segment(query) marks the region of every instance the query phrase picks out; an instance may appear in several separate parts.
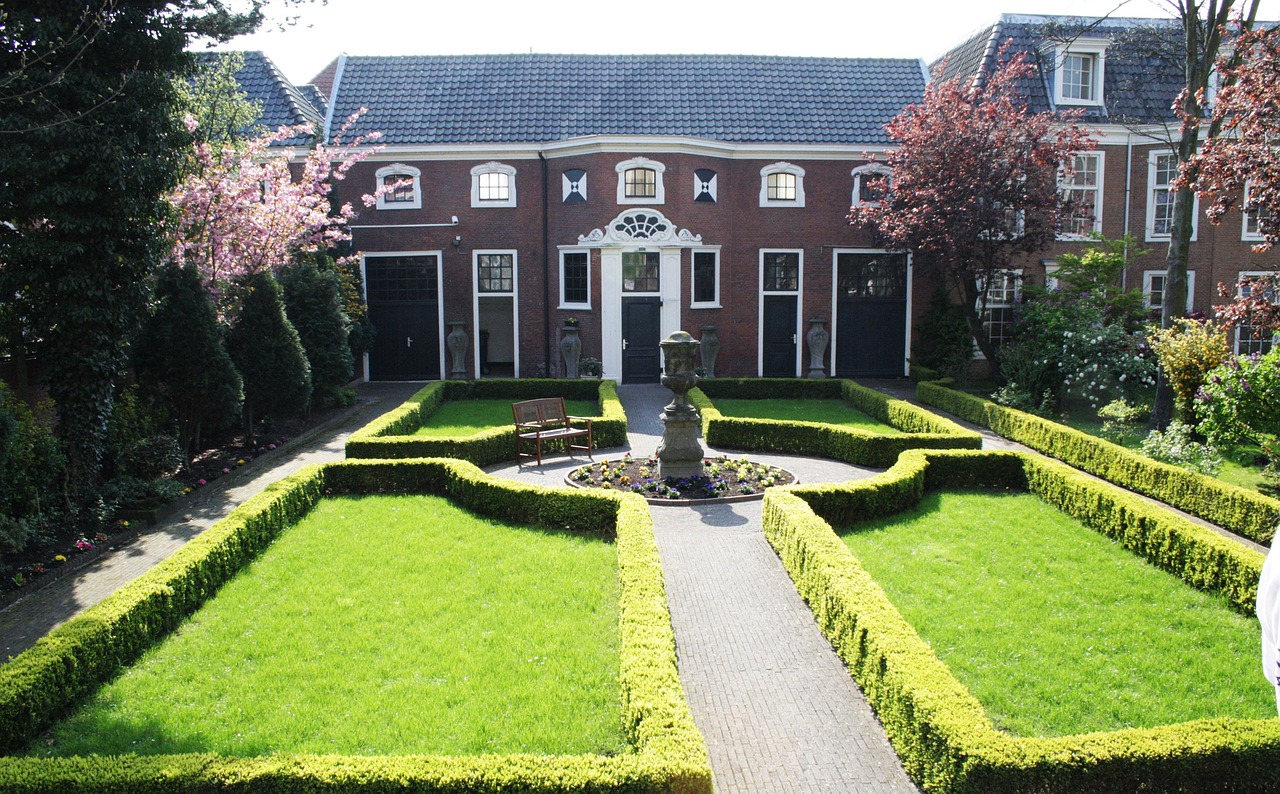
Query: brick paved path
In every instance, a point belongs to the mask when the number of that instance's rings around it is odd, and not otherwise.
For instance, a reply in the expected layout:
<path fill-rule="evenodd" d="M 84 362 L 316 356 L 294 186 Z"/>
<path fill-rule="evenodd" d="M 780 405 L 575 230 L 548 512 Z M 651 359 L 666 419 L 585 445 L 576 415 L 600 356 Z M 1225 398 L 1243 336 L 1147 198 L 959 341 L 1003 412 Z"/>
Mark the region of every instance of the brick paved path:
<path fill-rule="evenodd" d="M 0 612 L 0 660 L 6 660 L 26 649 L 55 627 L 97 603 L 162 560 L 271 483 L 309 464 L 343 459 L 347 435 L 411 396 L 422 384 L 396 383 L 392 384 L 361 384 L 358 389 L 359 404 L 353 411 L 232 474 L 223 477 L 184 500 L 178 512 L 141 534 L 138 538 L 73 573 L 29 595 Z"/>
<path fill-rule="evenodd" d="M 676 639 L 680 674 L 698 727 L 707 738 L 717 792 L 916 792 L 862 694 L 816 624 L 762 532 L 760 501 L 696 506 L 653 506 L 652 510 Z M 628 417 L 630 450 L 644 456 L 655 450 L 663 427 L 658 416 L 671 394 L 660 386 L 626 386 L 618 390 Z M 804 482 L 838 481 L 868 476 L 874 471 L 818 459 L 753 454 L 751 458 L 790 469 Z M 582 461 L 553 457 L 541 466 L 506 466 L 490 469 L 496 474 L 548 485 L 560 485 L 566 472 Z"/>

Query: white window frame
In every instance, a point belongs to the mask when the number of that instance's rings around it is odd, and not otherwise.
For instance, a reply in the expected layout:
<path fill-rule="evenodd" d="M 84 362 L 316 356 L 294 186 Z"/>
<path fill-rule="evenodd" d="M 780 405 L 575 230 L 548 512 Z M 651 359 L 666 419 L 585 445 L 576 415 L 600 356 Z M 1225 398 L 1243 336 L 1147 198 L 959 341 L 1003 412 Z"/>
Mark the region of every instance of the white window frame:
<path fill-rule="evenodd" d="M 718 309 L 723 307 L 720 302 L 721 288 L 721 262 L 720 249 L 716 247 L 691 248 L 690 261 L 690 300 L 689 309 Z M 699 253 L 711 253 L 715 256 L 714 277 L 714 298 L 711 302 L 703 301 L 699 302 L 694 299 L 696 292 L 696 276 L 695 261 Z"/>
<path fill-rule="evenodd" d="M 1104 89 L 1106 50 L 1110 43 L 1109 39 L 1095 38 L 1079 38 L 1067 43 L 1056 46 L 1054 77 L 1054 95 L 1057 105 L 1093 107 L 1103 106 L 1105 102 Z M 1065 60 L 1069 56 L 1084 56 L 1093 58 L 1092 80 L 1093 96 L 1087 99 L 1066 97 L 1064 93 Z"/>
<path fill-rule="evenodd" d="M 580 248 L 560 249 L 560 296 L 558 309 L 565 310 L 583 310 L 588 311 L 592 309 L 591 298 L 591 256 L 590 249 Z M 587 264 L 587 299 L 585 303 L 568 301 L 565 295 L 565 257 L 570 254 L 582 254 L 586 256 Z"/>
<path fill-rule="evenodd" d="M 990 310 L 995 309 L 1011 309 L 1021 296 L 1023 283 L 1023 271 L 1020 267 L 993 271 L 1004 283 L 1002 290 L 1005 295 L 1005 299 L 993 302 L 990 298 L 990 292 L 980 289 L 980 302 L 985 294 L 986 300 L 980 307 L 983 325 L 990 340 Z M 986 359 L 980 347 L 975 344 L 974 349 L 974 359 Z M 1008 286 L 1010 277 L 1014 280 L 1012 290 L 1013 294 L 1011 298 L 1006 294 L 1010 291 Z"/>
<path fill-rule="evenodd" d="M 1259 229 L 1250 230 L 1250 220 L 1259 216 L 1258 212 L 1245 209 L 1247 206 L 1251 185 L 1251 181 L 1247 181 L 1244 189 L 1244 193 L 1242 199 L 1242 227 L 1241 240 L 1248 242 L 1260 242 L 1265 241 L 1265 236 Z"/>
<path fill-rule="evenodd" d="M 1249 277 L 1274 276 L 1277 274 L 1273 271 L 1241 271 L 1236 274 L 1236 295 L 1241 296 L 1240 282 L 1240 278 Z M 1238 325 L 1233 328 L 1233 352 L 1237 355 L 1248 355 L 1241 351 L 1242 329 L 1244 326 Z M 1273 347 L 1276 341 L 1273 334 L 1272 340 L 1256 340 L 1259 341 L 1269 341 Z M 1248 341 L 1255 341 L 1250 336 Z M 1259 351 L 1249 351 L 1252 352 L 1261 352 Z M 1247 326 L 1251 329 L 1253 326 Z"/>
<path fill-rule="evenodd" d="M 627 205 L 660 205 L 665 203 L 665 196 L 664 175 L 666 168 L 663 163 L 640 156 L 619 163 L 614 167 L 618 178 L 617 185 L 616 200 L 618 204 Z M 655 195 L 651 197 L 627 197 L 626 192 L 625 176 L 627 171 L 636 168 L 652 169 L 655 173 Z"/>
<path fill-rule="evenodd" d="M 1083 186 L 1065 183 L 1063 179 L 1064 173 L 1060 173 L 1059 180 L 1059 188 L 1060 192 L 1093 190 L 1094 194 L 1094 216 L 1092 228 L 1084 233 L 1064 232 L 1058 235 L 1059 240 L 1082 240 L 1087 239 L 1090 232 L 1099 233 L 1102 229 L 1104 187 L 1105 153 L 1100 150 L 1089 150 L 1076 153 L 1073 157 L 1093 157 L 1097 160 L 1096 181 L 1094 186 Z"/>
<path fill-rule="evenodd" d="M 1044 278 L 1044 287 L 1047 292 L 1057 291 L 1060 287 L 1057 274 L 1061 267 L 1057 259 L 1051 260 L 1047 259 L 1041 261 L 1045 271 Z"/>
<path fill-rule="evenodd" d="M 516 175 L 517 171 L 513 166 L 494 161 L 485 163 L 471 168 L 471 207 L 476 208 L 494 208 L 517 207 Z M 508 176 L 508 198 L 503 200 L 481 200 L 480 195 L 480 188 L 481 174 L 501 173 Z"/>
<path fill-rule="evenodd" d="M 375 173 L 377 197 L 376 209 L 381 210 L 406 210 L 421 209 L 422 204 L 421 173 L 420 169 L 401 163 L 395 163 L 378 169 Z M 386 195 L 382 190 L 385 178 L 391 176 L 403 177 L 412 179 L 412 186 L 413 200 L 405 202 L 389 202 Z"/>
<path fill-rule="evenodd" d="M 1161 290 L 1162 300 L 1160 304 L 1152 303 L 1153 283 L 1155 278 L 1163 279 L 1167 275 L 1167 270 L 1144 270 L 1143 275 L 1143 282 L 1142 286 L 1144 306 L 1149 310 L 1162 309 L 1163 305 L 1163 297 L 1166 292 L 1163 281 Z M 1187 279 L 1186 313 L 1190 313 L 1194 302 L 1195 284 L 1195 270 L 1188 270 Z"/>
<path fill-rule="evenodd" d="M 1149 242 L 1170 241 L 1171 232 L 1158 234 L 1154 231 L 1156 203 L 1156 192 L 1159 188 L 1156 183 L 1157 162 L 1159 158 L 1169 156 L 1176 157 L 1176 153 L 1169 151 L 1153 151 L 1148 154 L 1148 173 L 1147 188 L 1145 240 Z M 1190 241 L 1196 241 L 1198 234 L 1199 200 L 1197 195 L 1193 200 L 1192 232 Z"/>
<path fill-rule="evenodd" d="M 885 176 L 891 184 L 892 180 L 892 171 L 888 166 L 877 163 L 871 163 L 854 168 L 851 172 L 853 179 L 851 206 L 861 206 L 876 207 L 881 205 L 879 201 L 863 201 L 860 196 L 863 177 L 872 174 Z"/>
<path fill-rule="evenodd" d="M 797 165 L 784 161 L 771 164 L 762 168 L 760 172 L 760 184 L 759 207 L 795 207 L 804 208 L 806 199 L 804 185 L 805 170 Z M 783 200 L 773 199 L 768 199 L 768 176 L 779 173 L 793 174 L 796 179 L 796 198 Z"/>

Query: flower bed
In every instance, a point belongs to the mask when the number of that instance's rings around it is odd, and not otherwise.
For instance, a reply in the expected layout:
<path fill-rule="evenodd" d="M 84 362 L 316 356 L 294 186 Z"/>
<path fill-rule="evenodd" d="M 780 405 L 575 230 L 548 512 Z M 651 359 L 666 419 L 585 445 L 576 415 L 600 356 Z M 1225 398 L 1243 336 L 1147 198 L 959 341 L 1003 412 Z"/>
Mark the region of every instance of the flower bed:
<path fill-rule="evenodd" d="M 659 459 L 654 455 L 639 460 L 628 453 L 622 459 L 601 461 L 579 467 L 566 476 L 566 481 L 575 486 L 636 493 L 651 501 L 662 500 L 718 500 L 736 497 L 761 497 L 766 489 L 774 486 L 791 484 L 796 481 L 793 474 L 777 467 L 751 462 L 745 456 L 734 460 L 726 456 L 704 459 L 705 476 L 691 478 L 659 477 Z"/>

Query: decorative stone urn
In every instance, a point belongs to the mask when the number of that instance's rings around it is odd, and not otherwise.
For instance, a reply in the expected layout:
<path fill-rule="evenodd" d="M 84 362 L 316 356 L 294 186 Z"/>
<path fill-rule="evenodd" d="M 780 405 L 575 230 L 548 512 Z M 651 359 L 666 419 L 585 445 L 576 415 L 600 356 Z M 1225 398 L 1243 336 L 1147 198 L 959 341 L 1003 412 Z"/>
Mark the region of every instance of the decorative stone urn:
<path fill-rule="evenodd" d="M 446 337 L 446 345 L 449 351 L 452 363 L 450 374 L 450 379 L 467 379 L 466 356 L 469 345 L 469 337 L 465 330 L 466 323 L 462 321 L 452 321 L 448 323 L 451 330 Z"/>
<path fill-rule="evenodd" d="M 717 333 L 717 325 L 704 325 L 702 328 L 700 354 L 702 365 L 706 378 L 714 378 L 714 368 L 720 345 Z"/>
<path fill-rule="evenodd" d="M 563 337 L 560 342 L 559 348 L 565 363 L 565 378 L 579 378 L 579 363 L 582 346 L 579 333 L 579 329 L 576 324 L 572 325 L 566 323 L 563 329 Z"/>
<path fill-rule="evenodd" d="M 824 378 L 828 375 L 822 361 L 830 340 L 830 334 L 825 328 L 825 319 L 813 317 L 810 321 L 810 329 L 806 335 L 806 340 L 808 344 L 810 355 L 810 361 L 808 373 L 808 378 Z"/>
<path fill-rule="evenodd" d="M 665 367 L 660 383 L 674 393 L 674 400 L 664 408 L 662 416 L 664 427 L 663 437 L 656 454 L 659 460 L 659 476 L 682 478 L 702 476 L 704 472 L 704 452 L 698 440 L 700 418 L 696 409 L 688 400 L 687 395 L 700 379 L 694 372 L 694 359 L 700 349 L 700 342 L 684 331 L 677 331 L 660 343 L 664 355 Z"/>

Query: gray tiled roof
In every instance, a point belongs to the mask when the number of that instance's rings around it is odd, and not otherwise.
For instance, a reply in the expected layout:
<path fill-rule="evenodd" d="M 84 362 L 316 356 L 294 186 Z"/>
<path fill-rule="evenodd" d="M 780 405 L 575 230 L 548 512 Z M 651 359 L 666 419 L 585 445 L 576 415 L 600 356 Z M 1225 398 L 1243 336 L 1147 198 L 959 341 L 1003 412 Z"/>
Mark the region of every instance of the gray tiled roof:
<path fill-rule="evenodd" d="M 327 100 L 325 96 L 317 86 L 312 84 L 297 86 L 298 91 L 309 103 L 320 117 L 323 118 L 327 112 Z"/>
<path fill-rule="evenodd" d="M 921 100 L 924 82 L 920 61 L 907 59 L 852 59 L 706 55 L 530 55 L 347 57 L 337 87 L 333 110 L 334 125 L 362 106 L 368 108 L 359 130 L 381 130 L 387 144 L 432 144 L 549 142 L 590 135 L 690 136 L 737 143 L 887 144 L 883 126 L 908 104 Z"/>
<path fill-rule="evenodd" d="M 978 75 L 994 69 L 1000 49 L 1008 42 L 1007 57 L 1019 52 L 1030 53 L 1038 74 L 1020 86 L 1031 111 L 1052 110 L 1051 95 L 1054 73 L 1054 43 L 1080 37 L 1111 39 L 1106 56 L 1103 91 L 1106 108 L 1087 108 L 1083 120 L 1094 123 L 1111 122 L 1149 123 L 1175 120 L 1171 105 L 1181 89 L 1183 78 L 1177 60 L 1161 57 L 1161 52 L 1176 52 L 1181 34 L 1180 22 L 1173 19 L 1110 18 L 1105 19 L 1039 15 L 1005 14 L 997 21 L 939 58 L 929 67 L 936 78 L 945 79 L 959 75 Z"/>
<path fill-rule="evenodd" d="M 243 59 L 243 65 L 236 74 L 236 79 L 248 100 L 259 105 L 262 112 L 254 127 L 273 130 L 280 126 L 292 126 L 305 123 L 311 124 L 317 134 L 322 130 L 324 116 L 300 90 L 287 80 L 273 62 L 261 51 L 244 51 L 238 53 Z M 312 139 L 308 136 L 296 136 L 278 144 L 284 146 L 306 144 Z M 223 53 L 197 53 L 197 60 L 204 62 L 222 57 Z"/>

